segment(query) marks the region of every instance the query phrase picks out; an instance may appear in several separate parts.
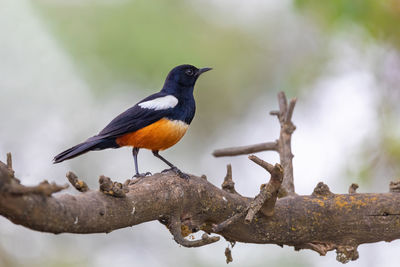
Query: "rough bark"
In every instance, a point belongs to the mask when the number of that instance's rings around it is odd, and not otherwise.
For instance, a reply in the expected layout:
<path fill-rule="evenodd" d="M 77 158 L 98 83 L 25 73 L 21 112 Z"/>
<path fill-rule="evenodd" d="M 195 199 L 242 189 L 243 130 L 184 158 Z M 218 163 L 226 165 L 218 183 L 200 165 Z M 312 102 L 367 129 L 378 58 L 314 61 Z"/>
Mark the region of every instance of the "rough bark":
<path fill-rule="evenodd" d="M 182 179 L 173 172 L 153 175 L 136 180 L 128 180 L 123 184 L 114 182 L 103 176 L 99 177 L 100 190 L 91 190 L 72 173 L 68 173 L 68 178 L 75 188 L 82 192 L 75 195 L 67 194 L 53 194 L 67 187 L 43 182 L 37 186 L 29 187 L 23 186 L 15 176 L 10 154 L 7 158 L 7 163 L 0 162 L 0 214 L 14 223 L 39 231 L 54 233 L 78 233 L 82 234 L 107 232 L 149 221 L 157 220 L 168 227 L 176 242 L 186 247 L 196 247 L 218 242 L 220 235 L 232 243 L 238 242 L 286 245 L 292 246 L 296 249 L 311 249 L 324 256 L 328 251 L 336 249 L 338 260 L 344 263 L 358 258 L 357 248 L 360 244 L 392 240 L 400 238 L 400 202 L 399 183 L 392 183 L 389 193 L 373 194 L 360 194 L 355 192 L 356 186 L 351 186 L 350 194 L 332 194 L 326 184 L 319 183 L 310 196 L 299 196 L 294 193 L 293 176 L 290 172 L 292 159 L 291 149 L 277 149 L 284 159 L 281 163 L 291 163 L 271 165 L 254 156 L 249 158 L 272 174 L 270 181 L 261 187 L 260 194 L 253 198 L 243 197 L 235 191 L 230 165 L 221 190 L 210 183 L 205 178 L 191 175 L 189 180 Z M 276 114 L 285 118 L 281 123 L 291 121 L 294 105 L 294 101 L 284 113 Z M 200 230 L 206 232 L 200 240 L 189 240 L 184 237 Z M 229 246 L 226 251 L 227 262 L 233 261 Z M 283 187 L 289 194 L 277 199 Z M 290 140 L 291 132 L 286 138 L 282 131 L 280 139 Z M 279 146 L 290 146 L 290 142 L 278 142 Z M 289 167 L 289 174 L 284 175 Z M 219 236 L 208 236 L 214 233 Z M 285 183 L 285 179 L 292 180 Z"/>

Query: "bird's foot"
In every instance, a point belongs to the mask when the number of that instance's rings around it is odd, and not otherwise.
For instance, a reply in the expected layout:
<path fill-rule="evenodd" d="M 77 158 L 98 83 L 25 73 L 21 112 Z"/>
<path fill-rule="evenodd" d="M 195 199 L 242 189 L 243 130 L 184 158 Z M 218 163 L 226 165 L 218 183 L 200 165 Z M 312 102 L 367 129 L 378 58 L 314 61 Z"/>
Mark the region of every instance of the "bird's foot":
<path fill-rule="evenodd" d="M 175 166 L 172 167 L 168 169 L 163 170 L 162 173 L 169 172 L 167 171 L 172 171 L 178 175 L 180 177 L 186 180 L 187 180 L 191 177 L 188 174 L 184 173 Z"/>

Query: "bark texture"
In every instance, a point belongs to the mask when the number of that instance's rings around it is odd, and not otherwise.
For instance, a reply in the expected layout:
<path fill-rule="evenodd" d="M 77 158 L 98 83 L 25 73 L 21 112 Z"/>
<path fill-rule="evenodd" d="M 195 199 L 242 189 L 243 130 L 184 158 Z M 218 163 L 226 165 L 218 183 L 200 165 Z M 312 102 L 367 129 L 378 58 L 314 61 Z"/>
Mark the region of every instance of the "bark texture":
<path fill-rule="evenodd" d="M 295 128 L 291 122 L 295 99 L 287 106 L 285 97 L 282 92 L 279 97 L 281 111 L 272 113 L 278 116 L 281 126 L 281 133 L 274 150 L 281 154 L 281 164 L 272 165 L 251 154 L 249 158 L 262 167 L 271 175 L 271 180 L 260 188 L 260 194 L 253 198 L 241 196 L 235 189 L 230 165 L 221 189 L 209 183 L 205 177 L 198 177 L 191 175 L 189 180 L 182 179 L 173 172 L 162 173 L 134 180 L 127 180 L 124 184 L 113 182 L 109 177 L 101 176 L 99 180 L 100 190 L 89 189 L 85 183 L 72 173 L 67 174 L 69 181 L 80 193 L 75 195 L 65 194 L 53 194 L 67 187 L 45 182 L 37 186 L 27 187 L 21 184 L 14 174 L 11 155 L 7 155 L 7 163 L 0 162 L 0 214 L 14 223 L 39 231 L 54 233 L 77 233 L 82 234 L 107 232 L 149 221 L 157 220 L 168 227 L 176 242 L 186 247 L 196 247 L 210 244 L 219 240 L 221 236 L 232 243 L 238 242 L 286 245 L 292 246 L 296 249 L 311 249 L 323 255 L 332 250 L 337 250 L 337 259 L 344 263 L 358 258 L 357 248 L 360 244 L 392 240 L 400 238 L 400 202 L 399 183 L 391 183 L 389 193 L 373 194 L 356 194 L 356 186 L 352 185 L 349 190 L 349 194 L 333 194 L 325 184 L 319 183 L 310 196 L 300 196 L 294 193 L 290 138 Z M 201 230 L 205 232 L 200 240 L 191 240 L 184 238 L 189 234 Z M 249 152 L 248 146 L 240 153 L 240 148 L 228 149 L 231 156 L 233 149 L 237 155 Z M 231 249 L 226 249 L 227 263 L 232 261 Z M 265 149 L 272 150 L 268 144 Z"/>

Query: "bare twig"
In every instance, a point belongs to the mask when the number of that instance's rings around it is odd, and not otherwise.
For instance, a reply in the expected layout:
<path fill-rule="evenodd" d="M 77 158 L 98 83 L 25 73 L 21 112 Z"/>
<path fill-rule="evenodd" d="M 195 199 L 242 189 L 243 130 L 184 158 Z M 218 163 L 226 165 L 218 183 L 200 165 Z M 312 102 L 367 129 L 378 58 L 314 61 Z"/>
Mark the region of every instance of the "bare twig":
<path fill-rule="evenodd" d="M 296 98 L 292 99 L 289 104 L 289 108 L 287 105 L 287 100 L 286 96 L 284 92 L 280 92 L 278 95 L 278 99 L 280 110 L 277 114 L 281 127 L 280 136 L 278 142 L 278 150 L 280 158 L 280 162 L 284 170 L 284 176 L 282 186 L 288 194 L 294 194 L 295 190 L 294 189 L 293 164 L 292 163 L 293 155 L 291 149 L 291 136 L 296 128 L 291 120 L 296 102 Z M 276 113 L 272 114 L 276 116 Z"/>
<path fill-rule="evenodd" d="M 68 184 L 62 185 L 58 185 L 54 182 L 50 184 L 46 179 L 37 186 L 25 186 L 20 184 L 20 180 L 14 176 L 15 173 L 13 169 L 12 158 L 12 153 L 7 153 L 6 165 L 0 161 L 0 188 L 2 193 L 13 195 L 28 195 L 32 194 L 46 196 L 51 196 L 52 194 L 68 188 Z"/>
<path fill-rule="evenodd" d="M 216 157 L 220 157 L 231 156 L 244 155 L 265 151 L 277 151 L 278 147 L 278 145 L 277 141 L 273 141 L 275 142 L 267 142 L 253 145 L 245 146 L 233 147 L 229 148 L 219 149 L 214 151 L 213 154 Z"/>
<path fill-rule="evenodd" d="M 294 98 L 292 99 L 291 99 L 288 110 L 287 111 L 285 118 L 285 122 L 291 122 L 292 117 L 294 109 L 297 99 L 298 98 Z"/>
<path fill-rule="evenodd" d="M 264 215 L 268 216 L 272 216 L 274 212 L 274 208 L 278 194 L 283 178 L 283 170 L 280 164 L 275 164 L 275 167 L 253 155 L 248 158 L 267 170 L 271 175 L 270 181 L 268 183 L 261 186 L 260 192 L 251 203 L 247 214 L 245 220 L 248 224 L 251 222 L 256 214 L 261 210 Z"/>
<path fill-rule="evenodd" d="M 278 117 L 281 127 L 279 139 L 273 142 L 269 142 L 253 145 L 220 149 L 214 151 L 213 154 L 215 157 L 232 156 L 255 153 L 262 151 L 275 151 L 279 153 L 280 159 L 280 163 L 284 170 L 284 174 L 280 196 L 290 195 L 295 194 L 293 172 L 293 166 L 292 162 L 293 156 L 291 149 L 291 136 L 296 128 L 292 121 L 293 114 L 297 99 L 296 98 L 290 99 L 289 105 L 284 92 L 279 92 L 278 95 L 279 111 L 271 111 L 270 114 Z"/>
<path fill-rule="evenodd" d="M 51 196 L 52 194 L 63 190 L 67 188 L 68 188 L 68 184 L 62 185 L 58 185 L 54 183 L 54 182 L 50 184 L 47 180 L 45 180 L 36 186 L 25 186 L 18 184 L 12 184 L 14 185 L 8 187 L 6 191 L 8 193 L 15 195 L 20 195 L 35 194 L 47 196 Z"/>
<path fill-rule="evenodd" d="M 239 221 L 242 217 L 246 216 L 245 220 L 248 224 L 253 220 L 254 216 L 260 211 L 266 216 L 273 216 L 274 208 L 278 194 L 279 189 L 282 182 L 283 176 L 283 171 L 282 167 L 278 163 L 274 166 L 264 161 L 253 155 L 248 158 L 265 169 L 271 174 L 271 178 L 268 184 L 263 184 L 261 187 L 260 192 L 250 203 L 245 209 L 239 211 L 235 214 L 224 221 L 218 224 L 213 224 L 212 230 L 217 233 L 222 231 L 229 226 Z"/>
<path fill-rule="evenodd" d="M 252 161 L 258 165 L 262 167 L 266 170 L 271 174 L 272 173 L 274 169 L 274 165 L 271 164 L 261 159 L 254 155 L 250 155 L 248 158 Z"/>
<path fill-rule="evenodd" d="M 72 172 L 68 172 L 66 175 L 67 178 L 71 184 L 77 190 L 81 192 L 85 192 L 89 190 L 88 186 L 87 185 L 84 181 L 78 179 L 78 177 Z"/>
<path fill-rule="evenodd" d="M 226 220 L 218 224 L 214 224 L 212 227 L 212 231 L 217 233 L 221 232 L 226 228 L 235 223 L 239 221 L 240 218 L 244 217 L 248 208 L 246 208 L 246 209 L 237 213 L 230 217 Z"/>
<path fill-rule="evenodd" d="M 284 122 L 284 118 L 286 117 L 287 105 L 287 99 L 285 93 L 281 91 L 281 92 L 278 93 L 278 97 L 279 109 L 279 119 L 282 119 L 282 122 Z"/>
<path fill-rule="evenodd" d="M 6 162 L 8 169 L 12 170 L 13 169 L 12 164 L 12 155 L 11 153 L 7 153 L 7 160 Z"/>
<path fill-rule="evenodd" d="M 12 160 L 12 155 L 9 151 L 9 153 L 7 153 L 7 157 L 6 164 L 8 169 L 10 173 L 10 175 L 13 179 L 14 177 L 14 175 L 15 173 L 13 169 Z"/>

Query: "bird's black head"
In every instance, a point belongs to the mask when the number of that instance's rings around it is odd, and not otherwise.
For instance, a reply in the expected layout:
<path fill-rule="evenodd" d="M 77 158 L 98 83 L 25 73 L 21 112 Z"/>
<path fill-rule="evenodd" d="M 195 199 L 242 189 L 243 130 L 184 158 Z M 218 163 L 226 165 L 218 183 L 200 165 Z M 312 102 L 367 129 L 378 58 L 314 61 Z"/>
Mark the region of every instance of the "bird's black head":
<path fill-rule="evenodd" d="M 211 68 L 203 68 L 199 69 L 191 65 L 186 64 L 184 65 L 180 65 L 172 69 L 169 73 L 164 84 L 162 91 L 172 94 L 176 95 L 180 95 L 193 92 L 194 85 L 200 75 L 205 72 L 211 70 Z"/>

